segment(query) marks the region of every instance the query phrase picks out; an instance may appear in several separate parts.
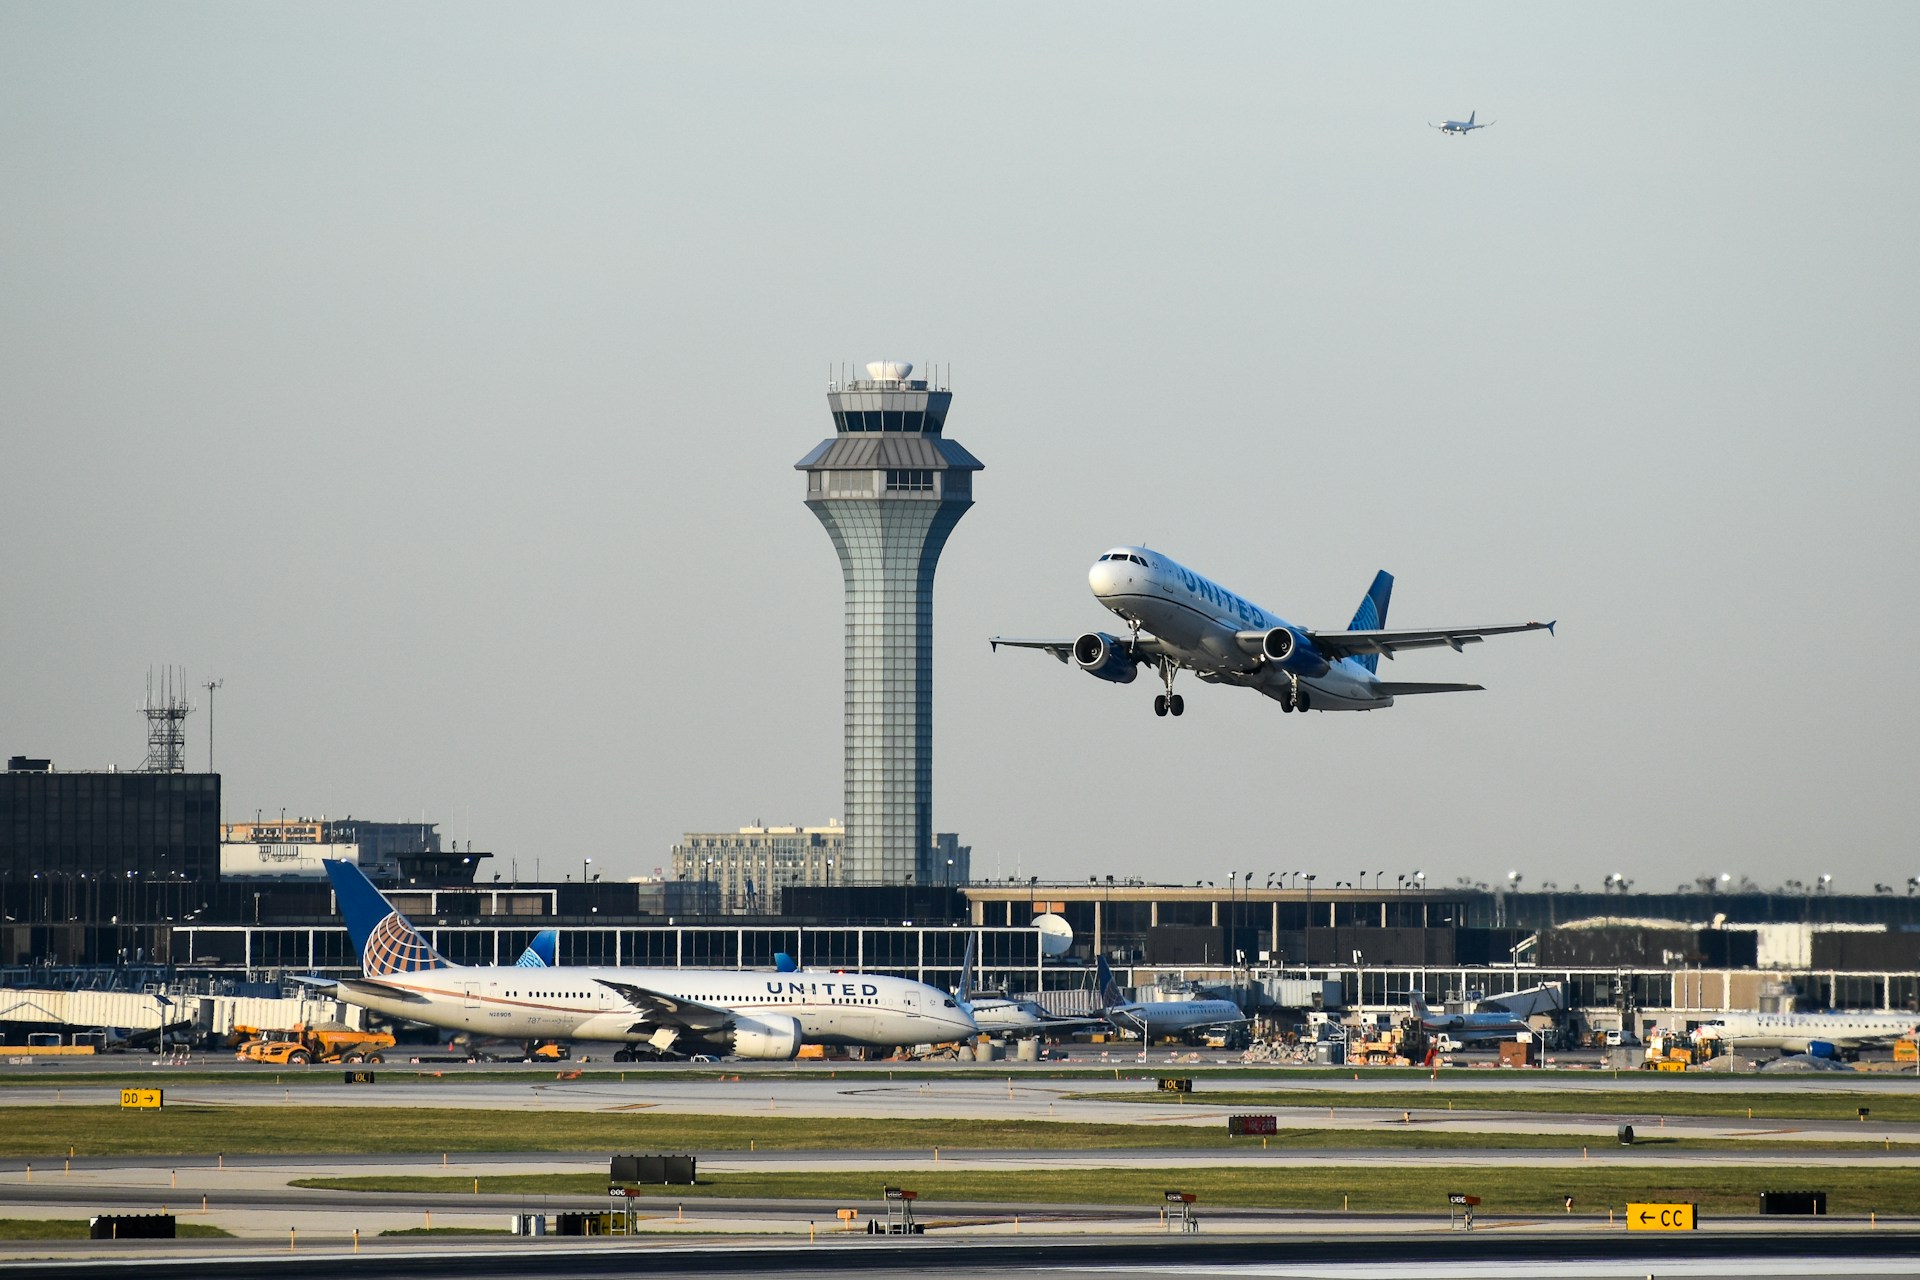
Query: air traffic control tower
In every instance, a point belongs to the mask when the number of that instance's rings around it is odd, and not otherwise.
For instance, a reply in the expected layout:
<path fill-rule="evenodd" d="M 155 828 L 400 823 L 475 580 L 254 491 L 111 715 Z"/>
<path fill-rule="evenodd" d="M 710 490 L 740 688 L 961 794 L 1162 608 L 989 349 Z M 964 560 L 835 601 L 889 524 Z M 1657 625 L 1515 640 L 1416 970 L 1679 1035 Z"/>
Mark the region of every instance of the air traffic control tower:
<path fill-rule="evenodd" d="M 868 363 L 867 378 L 829 384 L 828 398 L 836 433 L 795 465 L 807 474 L 806 503 L 826 528 L 842 564 L 845 594 L 844 713 L 844 854 L 833 881 L 852 884 L 940 883 L 932 872 L 932 597 L 936 564 L 951 531 L 972 504 L 972 476 L 984 466 L 965 449 L 942 436 L 952 394 L 911 376 L 912 364 Z"/>

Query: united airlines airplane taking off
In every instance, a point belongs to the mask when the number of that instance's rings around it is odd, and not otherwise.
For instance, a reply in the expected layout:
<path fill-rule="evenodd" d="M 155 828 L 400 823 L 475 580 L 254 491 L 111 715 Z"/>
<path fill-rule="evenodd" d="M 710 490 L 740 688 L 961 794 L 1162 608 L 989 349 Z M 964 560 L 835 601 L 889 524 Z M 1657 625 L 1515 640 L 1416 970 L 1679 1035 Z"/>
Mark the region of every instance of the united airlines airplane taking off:
<path fill-rule="evenodd" d="M 507 1039 L 612 1041 L 627 1045 L 616 1058 L 708 1054 L 763 1059 L 793 1059 L 803 1042 L 888 1047 L 944 1042 L 976 1035 L 973 1019 L 949 995 L 910 979 L 867 974 L 583 966 L 554 968 L 547 956 L 530 965 L 462 967 L 445 960 L 351 863 L 326 860 L 339 907 L 360 957 L 364 977 L 312 984 L 331 987 L 340 999 L 390 1016 Z"/>
<path fill-rule="evenodd" d="M 1346 631 L 1304 629 L 1269 613 L 1160 554 L 1141 547 L 1119 547 L 1102 554 L 1088 574 L 1095 599 L 1129 624 L 1129 638 L 1091 631 L 1074 639 L 990 639 L 990 645 L 1039 649 L 1111 683 L 1130 683 L 1143 665 L 1156 668 L 1166 688 L 1154 702 L 1155 715 L 1182 715 L 1184 700 L 1172 690 L 1176 671 L 1189 668 L 1203 681 L 1254 688 L 1281 702 L 1283 710 L 1372 710 L 1392 706 L 1396 696 L 1482 689 L 1478 684 L 1381 681 L 1377 676 L 1378 659 L 1405 650 L 1445 646 L 1457 651 L 1488 636 L 1534 630 L 1554 631 L 1555 622 L 1408 630 L 1384 630 L 1393 583 L 1392 575 L 1380 570 Z"/>
<path fill-rule="evenodd" d="M 1474 123 L 1477 112 L 1472 112 L 1467 121 L 1448 120 L 1441 124 L 1431 126 L 1450 136 L 1464 136 L 1474 130 L 1489 127 L 1497 122 Z"/>

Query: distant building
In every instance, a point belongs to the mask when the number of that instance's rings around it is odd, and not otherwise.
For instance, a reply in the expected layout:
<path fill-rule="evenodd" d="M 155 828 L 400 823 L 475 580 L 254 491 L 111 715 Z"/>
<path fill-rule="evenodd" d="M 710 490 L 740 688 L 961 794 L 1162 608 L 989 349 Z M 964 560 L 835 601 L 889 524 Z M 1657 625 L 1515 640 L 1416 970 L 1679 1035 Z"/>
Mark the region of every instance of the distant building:
<path fill-rule="evenodd" d="M 827 887 L 843 883 L 847 830 L 837 822 L 821 826 L 749 826 L 730 832 L 688 832 L 672 850 L 672 876 L 675 881 L 713 884 L 719 911 L 740 914 L 773 915 L 782 912 L 785 892 L 789 887 Z M 964 885 L 970 874 L 970 849 L 954 833 L 938 833 L 920 857 L 909 881 L 929 886 Z"/>
<path fill-rule="evenodd" d="M 0 776 L 0 882 L 40 882 L 53 887 L 70 882 L 213 881 L 218 879 L 220 778 L 218 774 L 103 772 L 58 772 L 49 761 L 14 757 Z"/>
<path fill-rule="evenodd" d="M 349 817 L 341 819 L 302 818 L 222 824 L 219 865 L 222 877 L 325 880 L 323 858 L 353 863 L 372 879 L 387 884 L 449 885 L 471 883 L 480 861 L 492 854 L 443 849 L 436 823 L 378 822 Z"/>

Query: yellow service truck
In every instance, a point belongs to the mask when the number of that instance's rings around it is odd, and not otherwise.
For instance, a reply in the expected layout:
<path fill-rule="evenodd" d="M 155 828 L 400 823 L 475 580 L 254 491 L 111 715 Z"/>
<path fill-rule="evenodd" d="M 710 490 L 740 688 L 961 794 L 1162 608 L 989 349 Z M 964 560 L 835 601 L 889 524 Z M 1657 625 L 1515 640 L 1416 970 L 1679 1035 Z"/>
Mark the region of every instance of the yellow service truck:
<path fill-rule="evenodd" d="M 394 1047 L 394 1037 L 388 1033 L 357 1031 L 339 1024 L 310 1025 L 302 1023 L 283 1030 L 236 1027 L 236 1033 L 246 1036 L 236 1048 L 238 1060 L 299 1067 L 313 1062 L 358 1064 L 384 1062 L 384 1050 Z"/>

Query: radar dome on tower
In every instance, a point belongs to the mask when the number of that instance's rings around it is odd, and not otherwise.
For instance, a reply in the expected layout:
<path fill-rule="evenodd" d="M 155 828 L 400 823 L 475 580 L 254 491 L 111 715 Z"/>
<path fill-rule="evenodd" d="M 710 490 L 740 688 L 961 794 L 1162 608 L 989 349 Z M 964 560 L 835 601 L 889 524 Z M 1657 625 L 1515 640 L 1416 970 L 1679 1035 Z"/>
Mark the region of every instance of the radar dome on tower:
<path fill-rule="evenodd" d="M 875 361 L 868 363 L 865 367 L 869 378 L 875 381 L 894 382 L 904 381 L 912 372 L 914 365 L 910 362 Z"/>

